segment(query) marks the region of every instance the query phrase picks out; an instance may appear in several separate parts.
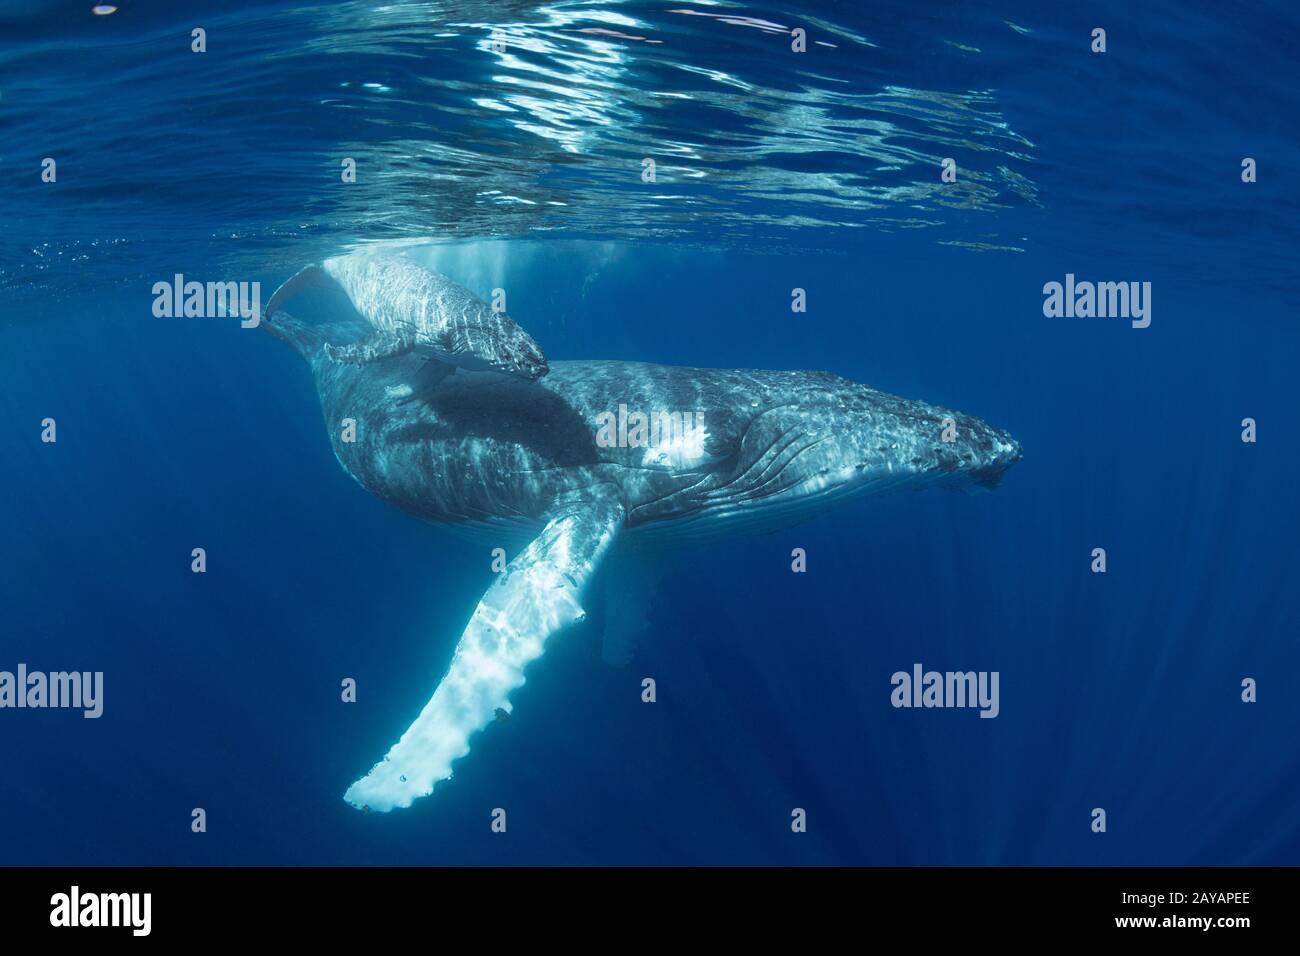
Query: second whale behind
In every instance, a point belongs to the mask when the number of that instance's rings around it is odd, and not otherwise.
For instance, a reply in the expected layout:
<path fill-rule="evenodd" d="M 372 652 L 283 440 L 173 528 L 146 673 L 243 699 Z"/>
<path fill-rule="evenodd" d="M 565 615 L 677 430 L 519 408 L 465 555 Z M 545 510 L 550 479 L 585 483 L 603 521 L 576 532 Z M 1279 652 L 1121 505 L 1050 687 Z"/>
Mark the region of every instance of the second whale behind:
<path fill-rule="evenodd" d="M 447 373 L 458 367 L 470 371 L 494 371 L 533 381 L 548 373 L 547 361 L 539 345 L 503 311 L 496 310 L 450 278 L 402 256 L 364 250 L 326 259 L 318 265 L 306 266 L 277 289 L 266 306 L 264 318 L 270 319 L 285 303 L 312 286 L 342 291 L 372 331 L 354 344 L 328 346 L 327 355 L 332 361 L 357 365 L 413 353 L 439 363 Z"/>

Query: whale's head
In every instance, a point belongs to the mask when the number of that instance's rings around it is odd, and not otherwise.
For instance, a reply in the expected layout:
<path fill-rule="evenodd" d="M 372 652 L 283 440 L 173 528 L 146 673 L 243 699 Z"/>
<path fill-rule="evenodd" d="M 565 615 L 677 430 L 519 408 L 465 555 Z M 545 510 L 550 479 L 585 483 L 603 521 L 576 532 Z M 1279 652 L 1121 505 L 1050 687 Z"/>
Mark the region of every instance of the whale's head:
<path fill-rule="evenodd" d="M 801 519 L 844 497 L 932 487 L 987 489 L 997 486 L 1005 472 L 1022 457 L 1021 446 L 1009 433 L 972 416 L 922 402 L 903 399 L 826 373 L 786 373 L 801 375 L 800 388 L 786 390 L 785 400 L 759 405 L 732 437 L 732 452 L 709 493 L 712 515 L 722 518 L 748 515 L 761 525 Z"/>
<path fill-rule="evenodd" d="M 526 333 L 520 328 L 522 339 L 518 343 L 513 357 L 516 369 L 514 373 L 530 380 L 535 380 L 547 374 L 549 367 L 545 356 L 539 345 Z"/>
<path fill-rule="evenodd" d="M 534 382 L 549 372 L 547 360 L 542 350 L 532 337 L 503 312 L 494 315 L 492 321 L 477 328 L 455 326 L 448 332 L 450 352 L 454 355 L 467 358 L 466 365 L 506 374 Z"/>
<path fill-rule="evenodd" d="M 511 318 L 503 314 L 503 330 L 487 354 L 492 355 L 490 360 L 493 371 L 502 372 L 531 381 L 536 381 L 551 370 L 541 347 Z"/>
<path fill-rule="evenodd" d="M 1008 469 L 1023 458 L 1021 446 L 1007 431 L 965 413 L 920 401 L 904 399 L 866 386 L 853 384 L 836 391 L 824 410 L 822 427 L 834 433 L 835 454 L 852 461 L 868 491 L 895 486 L 920 488 L 932 486 L 991 489 L 997 486 Z"/>

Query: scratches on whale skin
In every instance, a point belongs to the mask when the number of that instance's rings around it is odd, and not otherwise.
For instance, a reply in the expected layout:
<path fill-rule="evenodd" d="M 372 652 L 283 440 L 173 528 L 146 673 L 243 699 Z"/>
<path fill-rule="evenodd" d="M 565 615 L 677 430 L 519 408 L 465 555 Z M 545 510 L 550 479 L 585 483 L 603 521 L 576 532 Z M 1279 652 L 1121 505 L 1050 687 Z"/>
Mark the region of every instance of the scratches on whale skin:
<path fill-rule="evenodd" d="M 655 497 L 649 498 L 637 503 L 634 508 L 629 510 L 629 520 L 635 515 L 639 520 L 642 512 L 650 509 L 655 505 L 667 502 L 671 499 L 682 497 L 689 497 L 695 492 L 699 485 L 715 480 L 717 476 L 712 474 L 705 474 L 692 483 L 683 488 L 675 488 Z"/>
<path fill-rule="evenodd" d="M 718 500 L 728 497 L 745 501 L 755 500 L 771 496 L 798 485 L 798 481 L 774 490 L 768 490 L 792 464 L 800 459 L 806 452 L 828 440 L 828 436 L 822 436 L 804 445 L 783 461 L 782 456 L 805 436 L 796 434 L 778 450 L 769 456 L 766 454 L 758 460 L 764 463 L 754 484 L 745 490 L 736 491 L 735 484 L 747 476 L 749 471 L 708 494 L 711 499 Z"/>
<path fill-rule="evenodd" d="M 778 460 L 787 449 L 799 441 L 801 436 L 796 432 L 791 431 L 787 441 L 778 448 L 775 443 L 770 444 L 744 471 L 739 473 L 731 480 L 725 483 L 725 487 L 730 487 L 748 479 L 753 471 L 758 468 L 758 481 L 761 482 L 771 464 Z"/>
<path fill-rule="evenodd" d="M 786 469 L 808 451 L 827 440 L 825 436 L 819 438 L 804 445 L 782 460 L 788 450 L 800 441 L 804 436 L 796 434 L 794 438 L 773 455 L 760 472 L 755 483 L 743 496 L 750 498 L 763 496 L 763 489 L 778 479 Z"/>
<path fill-rule="evenodd" d="M 717 486 L 704 492 L 705 499 L 717 500 L 730 494 L 746 480 L 757 469 L 760 476 L 765 472 L 768 465 L 772 460 L 797 440 L 797 436 L 790 440 L 780 451 L 774 453 L 770 447 L 743 470 L 720 480 Z"/>
<path fill-rule="evenodd" d="M 806 452 L 829 439 L 823 437 L 807 445 L 783 462 L 774 474 L 769 477 L 763 479 L 751 489 L 737 496 L 737 500 L 751 501 L 774 496 L 799 486 L 805 479 L 792 481 L 775 488 L 772 487 L 795 461 Z"/>

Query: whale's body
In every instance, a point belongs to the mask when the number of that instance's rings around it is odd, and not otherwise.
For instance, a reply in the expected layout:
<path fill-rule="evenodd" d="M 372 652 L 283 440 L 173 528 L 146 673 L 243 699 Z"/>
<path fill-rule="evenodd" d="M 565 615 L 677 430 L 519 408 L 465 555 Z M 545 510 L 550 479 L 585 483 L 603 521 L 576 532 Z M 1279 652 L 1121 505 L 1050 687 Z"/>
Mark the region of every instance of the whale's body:
<path fill-rule="evenodd" d="M 992 483 L 1020 453 L 1011 436 L 963 414 L 893 396 L 824 372 L 686 368 L 617 361 L 553 362 L 548 376 L 533 384 L 459 374 L 417 398 L 419 363 L 397 361 L 358 376 L 352 369 L 321 368 L 321 402 L 327 422 L 352 417 L 359 423 L 355 442 L 344 442 L 338 429 L 331 432 L 338 460 L 367 490 L 420 518 L 470 529 L 536 531 L 547 521 L 554 500 L 604 483 L 617 487 L 626 512 L 621 530 L 625 535 L 718 536 L 777 527 L 816 513 L 838 498 L 905 487 Z M 599 442 L 600 423 L 618 418 L 620 406 L 651 416 L 677 413 L 703 435 L 679 453 L 671 438 L 656 445 Z M 945 444 L 940 435 L 945 418 L 953 419 L 958 440 Z"/>
<path fill-rule="evenodd" d="M 616 541 L 708 538 L 788 526 L 851 496 L 936 486 L 993 486 L 1020 455 L 1020 446 L 1006 432 L 959 412 L 893 396 L 825 372 L 679 368 L 621 361 L 552 362 L 548 376 L 533 382 L 485 372 L 429 377 L 418 355 L 402 355 L 358 366 L 331 361 L 317 331 L 282 314 L 269 329 L 295 346 L 310 363 L 338 461 L 365 489 L 412 515 L 505 542 L 530 540 L 480 602 L 460 641 L 450 668 L 419 717 L 386 757 L 348 790 L 345 798 L 358 807 L 381 810 L 408 805 L 451 774 L 451 762 L 469 752 L 468 738 L 502 710 L 550 635 L 583 617 L 582 591 Z M 635 414 L 666 417 L 655 445 L 638 443 Z M 671 421 L 690 422 L 684 431 L 666 428 Z M 355 421 L 353 440 L 345 440 L 348 419 Z"/>

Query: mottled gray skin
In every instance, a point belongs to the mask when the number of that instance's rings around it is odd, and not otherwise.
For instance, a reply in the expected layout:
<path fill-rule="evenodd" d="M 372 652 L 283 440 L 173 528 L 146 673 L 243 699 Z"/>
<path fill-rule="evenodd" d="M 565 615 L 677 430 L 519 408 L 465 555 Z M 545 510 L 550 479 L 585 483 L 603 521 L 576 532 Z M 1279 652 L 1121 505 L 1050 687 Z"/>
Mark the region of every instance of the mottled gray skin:
<path fill-rule="evenodd" d="M 533 383 L 490 373 L 459 373 L 446 379 L 428 376 L 419 357 L 406 355 L 362 366 L 343 366 L 327 359 L 316 332 L 282 315 L 269 329 L 292 342 L 311 364 L 331 440 L 340 463 L 367 490 L 411 514 L 430 521 L 494 533 L 536 534 L 558 501 L 573 499 L 600 485 L 616 489 L 626 512 L 622 531 L 632 536 L 715 537 L 747 530 L 769 530 L 798 522 L 849 496 L 932 486 L 993 486 L 1021 454 L 1020 445 L 1004 431 L 965 414 L 890 395 L 825 372 L 686 368 L 617 361 L 554 362 L 548 376 Z M 596 440 L 600 412 L 616 412 L 620 404 L 646 411 L 703 411 L 707 454 L 697 462 L 646 466 L 646 448 L 601 447 Z M 355 443 L 342 442 L 341 422 L 349 417 L 357 422 Z M 941 441 L 945 418 L 955 421 L 956 441 Z"/>

